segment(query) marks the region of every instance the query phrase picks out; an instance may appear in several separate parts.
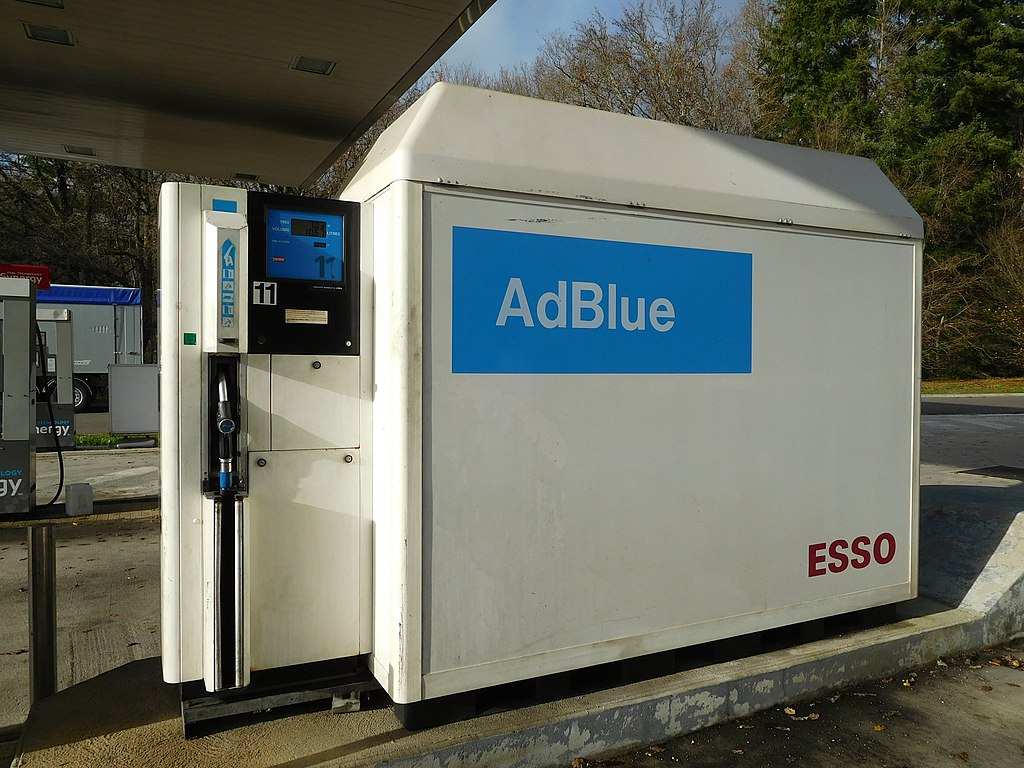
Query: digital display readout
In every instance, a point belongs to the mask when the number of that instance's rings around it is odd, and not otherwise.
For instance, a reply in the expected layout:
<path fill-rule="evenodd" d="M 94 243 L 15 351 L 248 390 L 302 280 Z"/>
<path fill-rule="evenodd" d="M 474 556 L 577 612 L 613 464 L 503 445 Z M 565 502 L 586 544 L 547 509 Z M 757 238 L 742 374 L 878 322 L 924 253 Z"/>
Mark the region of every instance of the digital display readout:
<path fill-rule="evenodd" d="M 327 231 L 326 221 L 316 220 L 293 218 L 291 221 L 291 235 L 320 238 L 325 238 Z"/>
<path fill-rule="evenodd" d="M 345 275 L 344 219 L 341 215 L 310 210 L 301 211 L 267 208 L 266 277 L 319 282 L 342 283 Z"/>

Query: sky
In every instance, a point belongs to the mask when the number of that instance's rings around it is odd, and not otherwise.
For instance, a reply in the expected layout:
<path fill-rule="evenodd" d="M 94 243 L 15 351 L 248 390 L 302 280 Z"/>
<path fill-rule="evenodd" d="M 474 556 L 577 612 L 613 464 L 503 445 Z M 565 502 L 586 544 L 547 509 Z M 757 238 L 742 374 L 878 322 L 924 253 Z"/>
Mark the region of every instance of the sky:
<path fill-rule="evenodd" d="M 576 22 L 587 18 L 597 10 L 610 19 L 616 17 L 622 6 L 622 0 L 497 0 L 493 6 L 464 34 L 440 61 L 450 65 L 468 65 L 493 74 L 503 67 L 509 68 L 532 59 L 539 51 L 548 35 L 558 31 L 571 31 Z M 719 0 L 719 7 L 725 13 L 733 14 L 741 4 L 741 0 Z"/>

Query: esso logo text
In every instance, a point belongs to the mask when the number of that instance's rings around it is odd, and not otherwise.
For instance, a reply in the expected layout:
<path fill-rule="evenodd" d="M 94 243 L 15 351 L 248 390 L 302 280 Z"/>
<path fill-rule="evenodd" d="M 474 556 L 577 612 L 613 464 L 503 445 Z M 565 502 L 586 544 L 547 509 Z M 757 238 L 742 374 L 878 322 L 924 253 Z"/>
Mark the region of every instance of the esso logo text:
<path fill-rule="evenodd" d="M 810 544 L 808 548 L 808 577 L 842 573 L 849 568 L 860 570 L 874 564 L 885 565 L 893 560 L 897 551 L 896 539 L 892 533 L 884 532 L 873 538 L 865 535 L 858 536 L 850 540 L 839 538 L 832 541 Z"/>

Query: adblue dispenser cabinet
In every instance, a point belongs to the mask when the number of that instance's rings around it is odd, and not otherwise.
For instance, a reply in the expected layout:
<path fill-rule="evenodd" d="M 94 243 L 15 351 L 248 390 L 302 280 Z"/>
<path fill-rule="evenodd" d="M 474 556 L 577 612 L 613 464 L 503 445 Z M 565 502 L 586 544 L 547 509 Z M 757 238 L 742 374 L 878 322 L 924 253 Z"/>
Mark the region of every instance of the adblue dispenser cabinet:
<path fill-rule="evenodd" d="M 269 237 L 323 236 L 324 247 L 300 247 L 301 264 L 253 259 L 254 236 L 250 221 L 247 393 L 252 393 L 238 439 L 247 449 L 249 505 L 257 484 L 254 455 L 283 471 L 267 489 L 278 512 L 260 546 L 260 572 L 248 582 L 251 642 L 263 665 L 280 666 L 348 655 L 362 659 L 410 726 L 438 697 L 691 645 L 912 598 L 916 595 L 919 325 L 922 224 L 916 213 L 871 161 L 458 86 L 438 83 L 381 135 L 340 197 L 350 206 L 340 223 L 285 206 Z M 284 280 L 312 281 L 320 292 L 348 290 L 350 316 L 322 325 Z M 253 323 L 271 289 L 273 283 L 282 322 L 264 334 L 277 348 L 255 355 Z M 189 631 L 180 632 L 181 677 L 199 675 L 199 608 L 190 607 Z M 359 260 L 334 273 L 333 233 Z M 199 576 L 182 572 L 176 589 L 195 593 Z M 286 533 L 297 520 L 309 528 L 293 544 Z M 331 349 L 307 349 L 314 335 Z"/>
<path fill-rule="evenodd" d="M 372 669 L 397 703 L 402 704 L 757 631 L 914 597 L 917 589 L 917 460 L 921 219 L 874 164 L 866 160 L 447 84 L 435 85 L 380 137 L 341 197 L 361 204 L 364 270 L 373 276 L 373 389 L 367 481 L 373 525 Z"/>

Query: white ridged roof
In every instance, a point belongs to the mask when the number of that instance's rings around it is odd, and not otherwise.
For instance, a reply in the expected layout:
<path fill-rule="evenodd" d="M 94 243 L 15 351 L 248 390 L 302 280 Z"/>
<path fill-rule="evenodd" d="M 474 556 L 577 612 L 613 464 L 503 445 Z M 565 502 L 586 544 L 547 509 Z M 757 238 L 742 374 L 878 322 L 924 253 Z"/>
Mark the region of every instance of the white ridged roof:
<path fill-rule="evenodd" d="M 432 87 L 381 135 L 341 196 L 346 200 L 364 201 L 394 181 L 407 180 L 611 203 L 770 222 L 789 220 L 798 225 L 922 239 L 924 226 L 918 215 L 872 160 L 720 133 L 441 82 Z"/>

